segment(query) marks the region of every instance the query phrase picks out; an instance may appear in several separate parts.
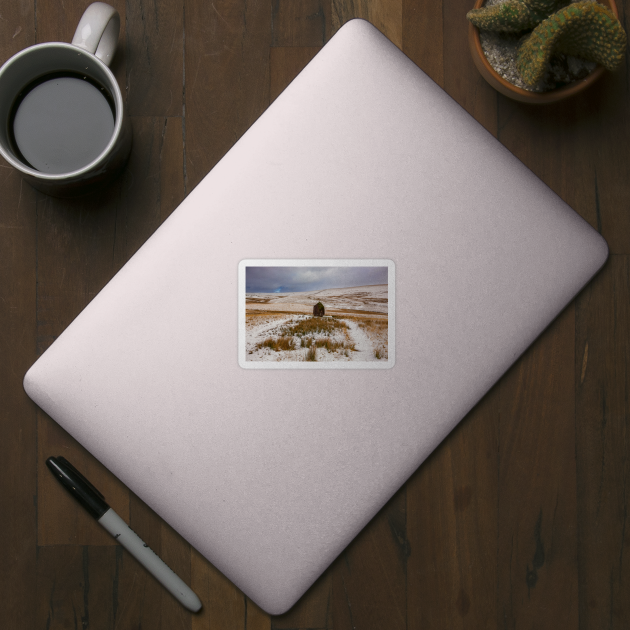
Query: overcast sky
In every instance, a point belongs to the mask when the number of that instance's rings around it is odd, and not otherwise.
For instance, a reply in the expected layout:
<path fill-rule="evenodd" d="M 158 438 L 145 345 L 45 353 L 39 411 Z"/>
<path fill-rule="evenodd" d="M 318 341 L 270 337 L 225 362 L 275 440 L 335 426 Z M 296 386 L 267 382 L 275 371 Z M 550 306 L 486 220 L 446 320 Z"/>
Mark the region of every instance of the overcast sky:
<path fill-rule="evenodd" d="M 333 288 L 344 288 L 388 283 L 388 267 L 356 267 L 352 266 L 334 267 L 246 267 L 246 293 L 283 293 L 319 290 Z"/>

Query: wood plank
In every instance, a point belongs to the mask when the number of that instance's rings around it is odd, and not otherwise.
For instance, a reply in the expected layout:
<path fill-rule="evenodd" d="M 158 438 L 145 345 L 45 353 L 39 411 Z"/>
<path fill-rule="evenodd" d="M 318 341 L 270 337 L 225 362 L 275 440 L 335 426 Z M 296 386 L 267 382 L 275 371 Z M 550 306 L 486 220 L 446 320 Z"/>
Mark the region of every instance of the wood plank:
<path fill-rule="evenodd" d="M 200 612 L 192 616 L 192 630 L 262 630 L 271 630 L 271 617 L 248 598 L 196 550 L 191 549 L 191 587 L 197 594 L 203 603 L 203 607 Z"/>
<path fill-rule="evenodd" d="M 284 48 L 276 47 L 270 49 L 270 101 L 275 100 L 280 94 L 314 57 L 321 49 L 321 47 L 292 47 Z"/>
<path fill-rule="evenodd" d="M 333 628 L 331 600 L 332 592 L 332 576 L 333 572 L 330 568 L 317 580 L 289 611 L 284 614 L 271 617 L 271 626 L 272 630 L 324 629 Z"/>
<path fill-rule="evenodd" d="M 192 630 L 247 630 L 247 615 L 246 598 L 239 589 L 193 548 L 191 562 L 191 587 L 202 601 L 203 607 L 199 613 L 192 618 Z"/>
<path fill-rule="evenodd" d="M 270 618 L 268 614 L 257 606 L 249 597 L 245 597 L 245 620 L 244 627 L 248 630 L 269 630 L 271 627 Z"/>
<path fill-rule="evenodd" d="M 149 117 L 131 117 L 134 133 L 134 147 L 121 181 L 121 189 L 115 210 L 115 232 L 109 249 L 113 254 L 112 272 L 118 271 L 134 254 L 183 200 L 184 196 L 182 123 L 181 118 Z"/>
<path fill-rule="evenodd" d="M 499 543 L 499 567 L 503 558 L 520 557 L 520 576 L 512 571 L 500 584 L 500 612 L 513 623 L 526 625 L 536 619 L 539 627 L 543 618 L 552 628 L 554 623 L 577 625 L 582 609 L 577 609 L 577 541 L 573 499 L 571 489 L 576 474 L 571 444 L 575 439 L 564 410 L 569 403 L 568 399 L 560 415 L 553 419 L 557 432 L 547 444 L 556 443 L 556 450 L 547 447 L 547 455 L 541 454 L 533 464 L 537 473 L 542 458 L 547 462 L 543 469 L 553 466 L 546 482 L 536 477 L 535 487 L 537 495 L 542 485 L 548 487 L 541 500 L 532 493 L 528 496 L 529 508 L 515 490 L 509 491 L 514 498 L 509 501 L 522 503 L 518 513 L 511 516 L 511 526 L 500 528 L 507 533 Z M 499 139 L 556 192 L 597 228 L 602 228 L 597 176 L 598 141 L 593 142 L 596 130 L 605 124 L 599 118 L 599 97 L 594 90 L 567 101 L 540 109 L 499 97 Z M 562 548 L 553 552 L 554 567 L 540 564 L 549 560 L 551 552 L 546 546 L 556 540 L 562 543 Z M 543 436 L 545 430 L 536 419 L 533 431 Z M 553 486 L 557 487 L 558 505 L 557 511 L 551 494 Z M 501 508 L 506 498 L 503 494 L 499 512 L 507 516 L 513 511 Z M 516 488 L 518 483 L 508 475 L 504 482 Z M 567 366 L 557 371 L 571 374 L 566 348 Z M 514 539 L 508 540 L 512 527 L 516 527 Z M 562 471 L 555 467 L 563 459 L 565 463 Z M 528 443 L 522 435 L 519 440 L 523 445 Z M 544 583 L 537 581 L 548 572 Z M 559 441 L 564 431 L 565 441 Z M 508 576 L 513 582 L 508 588 Z M 523 575 L 522 564 L 527 570 Z"/>
<path fill-rule="evenodd" d="M 127 76 L 127 101 L 129 116 L 181 116 L 183 107 L 183 0 L 140 0 L 126 4 L 126 35 L 128 44 L 125 51 Z"/>
<path fill-rule="evenodd" d="M 270 616 L 249 599 L 250 598 L 245 597 L 245 608 L 246 612 L 245 625 L 245 630 L 271 630 Z"/>
<path fill-rule="evenodd" d="M 630 124 L 625 107 L 630 95 L 622 74 L 609 74 L 601 79 L 597 87 L 565 101 L 541 107 L 519 103 L 500 96 L 498 113 L 499 123 L 499 140 L 607 239 L 612 253 L 628 253 L 630 245 L 630 221 L 626 213 L 619 210 L 630 205 L 630 181 L 627 176 L 628 164 L 627 154 L 622 148 L 630 139 Z M 523 142 L 523 134 L 528 135 L 528 142 Z"/>
<path fill-rule="evenodd" d="M 397 46 L 402 50 L 403 24 L 403 0 L 332 0 L 332 30 L 333 34 L 344 24 L 351 19 L 356 18 L 366 19 L 382 32 Z"/>
<path fill-rule="evenodd" d="M 574 347 L 575 339 L 574 308 L 572 304 L 551 325 L 508 373 L 501 384 L 499 439 L 499 476 L 497 590 L 498 601 L 497 622 L 500 627 L 554 629 L 561 627 L 574 628 L 578 625 L 576 498 Z"/>
<path fill-rule="evenodd" d="M 36 250 L 35 245 L 36 223 L 36 192 L 24 182 L 16 171 L 0 158 L 0 300 L 0 444 L 5 446 L 0 467 L 0 500 L 2 512 L 0 519 L 0 592 L 0 619 L 14 630 L 28 630 L 36 626 L 33 585 L 36 580 L 36 546 L 37 524 L 36 499 L 37 487 L 36 408 L 25 395 L 21 384 L 24 374 L 36 358 L 35 328 L 36 280 Z M 2 4 L 0 26 L 0 65 L 25 46 L 34 44 L 36 39 L 33 3 L 25 0 Z"/>
<path fill-rule="evenodd" d="M 605 226 L 607 216 L 613 218 L 619 215 L 615 197 L 619 195 L 622 199 L 627 195 L 628 179 L 621 177 L 617 165 L 620 156 L 609 150 L 609 140 L 602 136 L 602 130 L 609 129 L 607 121 L 617 119 L 614 126 L 622 139 L 627 132 L 627 124 L 619 114 L 611 116 L 610 108 L 619 110 L 621 101 L 612 86 L 618 79 L 610 77 L 601 80 L 607 94 L 605 101 L 600 91 L 592 90 L 570 100 L 542 108 L 515 103 L 501 97 L 499 101 L 499 139 L 556 192 L 601 232 L 611 232 Z M 536 603 L 529 601 L 526 614 L 518 608 L 518 619 L 531 619 L 535 614 L 542 619 L 542 611 L 548 604 L 553 614 L 544 616 L 551 623 L 554 615 L 560 620 L 559 603 L 563 598 L 567 606 L 567 618 L 574 619 L 577 626 L 578 613 L 575 609 L 577 571 L 575 553 L 581 558 L 591 550 L 583 551 L 581 537 L 577 552 L 573 550 L 576 526 L 570 513 L 574 508 L 567 503 L 567 493 L 571 480 L 567 477 L 560 489 L 566 488 L 559 497 L 564 496 L 567 513 L 563 519 L 567 537 L 561 560 L 565 565 L 562 576 L 558 567 L 554 602 L 542 602 L 536 590 Z M 535 506 L 532 501 L 528 518 L 529 536 L 539 540 L 541 550 L 553 532 L 543 534 L 545 519 L 549 523 L 552 498 L 546 497 L 547 506 L 539 512 L 540 521 L 534 518 Z M 584 625 L 586 589 L 580 563 L 579 592 L 580 596 L 579 613 L 580 627 L 597 627 Z M 536 556 L 536 551 L 529 561 L 527 576 L 534 582 Z M 580 419 L 584 418 L 578 396 L 576 416 L 579 454 Z M 567 473 L 576 466 L 569 460 L 569 455 L 566 451 Z M 508 556 L 508 544 L 503 540 L 503 553 Z M 617 239 L 612 245 L 623 248 L 621 240 Z M 608 175 L 617 169 L 615 182 Z M 583 493 L 579 490 L 577 501 L 583 500 Z M 602 117 L 602 110 L 608 108 L 607 117 Z M 508 591 L 503 590 L 503 598 L 507 601 Z M 578 354 L 584 350 L 577 341 Z M 620 234 L 624 233 L 624 226 L 619 224 Z M 572 439 L 566 426 L 567 439 Z M 558 457 L 550 451 L 549 457 Z M 592 600 L 601 602 L 599 596 Z M 513 605 L 504 603 L 511 610 Z M 585 509 L 578 504 L 577 510 Z"/>
<path fill-rule="evenodd" d="M 37 39 L 37 43 L 50 42 L 71 42 L 80 19 L 89 3 L 77 2 L 58 3 L 51 0 L 37 0 L 34 4 L 36 8 L 35 20 Z M 110 67 L 120 86 L 122 94 L 126 95 L 126 50 L 126 35 L 125 31 L 126 17 L 126 2 L 122 0 L 110 0 L 107 2 L 119 12 L 121 21 L 119 40 L 115 56 Z"/>
<path fill-rule="evenodd" d="M 592 177 L 595 199 L 590 205 L 591 213 L 588 219 L 602 234 L 607 241 L 611 252 L 621 254 L 630 254 L 630 214 L 627 210 L 630 206 L 630 180 L 628 176 L 630 165 L 627 148 L 630 144 L 630 120 L 628 108 L 630 101 L 630 65 L 626 62 L 618 72 L 607 73 L 589 93 L 593 105 L 580 126 L 573 129 L 581 135 L 586 135 L 581 128 L 586 128 L 588 134 L 582 146 L 582 153 L 588 152 L 593 166 Z M 626 17 L 630 14 L 630 4 L 626 1 L 617 5 L 625 8 Z M 572 161 L 566 164 L 568 168 L 574 168 L 576 164 Z M 579 181 L 577 177 L 572 178 L 575 184 Z"/>
<path fill-rule="evenodd" d="M 585 123 L 588 116 L 596 115 L 593 103 L 587 94 L 573 100 L 548 106 L 541 110 L 534 106 L 514 102 L 502 96 L 499 100 L 499 139 L 506 147 L 581 215 L 597 229 L 595 163 L 591 143 L 592 132 Z M 528 134 L 528 142 L 523 142 L 523 133 Z"/>
<path fill-rule="evenodd" d="M 271 43 L 271 13 L 268 2 L 257 0 L 237 4 L 231 0 L 221 0 L 211 3 L 198 2 L 185 7 L 185 122 L 186 192 L 191 191 L 269 105 L 269 47 Z"/>
<path fill-rule="evenodd" d="M 35 338 L 36 288 L 36 252 L 35 245 L 36 223 L 36 194 L 4 160 L 0 160 L 0 289 L 0 399 L 0 444 L 4 445 L 2 460 L 0 467 L 0 495 L 2 502 L 0 521 L 0 540 L 4 541 L 0 548 L 0 585 L 3 595 L 0 599 L 0 618 L 11 621 L 11 628 L 25 629 L 34 627 L 31 599 L 31 585 L 35 579 L 37 519 L 36 501 L 37 487 L 36 407 L 27 397 L 22 386 L 23 376 L 37 358 Z"/>
<path fill-rule="evenodd" d="M 474 628 L 493 627 L 487 622 L 496 618 L 496 557 L 498 480 L 498 426 L 500 387 L 496 385 L 447 438 L 412 477 L 407 485 L 407 530 L 411 553 L 407 566 L 408 630 L 427 628 Z"/>
<path fill-rule="evenodd" d="M 17 0 L 12 2 L 4 2 L 2 6 L 2 20 L 0 20 L 0 64 L 4 64 L 9 58 L 24 48 L 37 43 L 36 35 L 34 3 L 29 0 Z"/>
<path fill-rule="evenodd" d="M 65 630 L 78 627 L 99 630 L 111 630 L 114 626 L 114 619 L 116 608 L 116 547 L 94 547 L 70 545 L 66 546 L 43 547 L 38 550 L 38 571 L 36 585 L 37 598 L 34 607 L 37 617 L 37 623 L 32 627 L 43 628 L 50 630 Z"/>
<path fill-rule="evenodd" d="M 80 19 L 88 5 L 81 2 L 69 2 L 61 5 L 50 0 L 39 0 L 36 5 L 37 43 L 50 42 L 71 42 Z M 124 39 L 125 13 L 125 2 L 118 0 L 112 0 L 109 4 L 117 10 L 121 17 L 121 38 Z"/>
<path fill-rule="evenodd" d="M 465 16 L 473 3 L 469 0 L 451 0 L 443 4 L 443 65 L 444 79 L 443 86 L 445 90 L 493 135 L 497 136 L 497 105 L 498 93 L 488 85 L 478 72 L 472 60 L 468 45 L 468 23 Z"/>
<path fill-rule="evenodd" d="M 331 19 L 331 4 L 329 0 L 272 0 L 272 36 L 271 45 L 285 47 L 306 47 L 321 46 L 327 42 L 330 37 Z"/>
<path fill-rule="evenodd" d="M 159 215 L 157 219 L 160 225 L 178 207 L 185 197 L 184 180 L 184 156 L 183 121 L 181 117 L 164 119 L 159 152 L 159 205 Z"/>
<path fill-rule="evenodd" d="M 404 630 L 407 624 L 406 570 L 410 547 L 406 532 L 406 488 L 403 487 L 342 553 L 332 566 L 332 627 L 336 630 L 350 630 L 354 628 L 373 629 Z"/>
<path fill-rule="evenodd" d="M 630 354 L 630 261 L 628 256 L 613 255 L 598 276 L 580 296 L 576 306 L 576 355 L 575 359 L 577 463 L 579 558 L 579 617 L 581 629 L 630 628 L 630 568 L 626 559 L 630 550 L 630 529 L 626 526 L 630 500 L 630 436 L 628 432 L 630 376 L 628 361 Z"/>
<path fill-rule="evenodd" d="M 441 0 L 403 0 L 402 13 L 403 28 L 402 33 L 402 50 L 411 59 L 440 86 L 444 88 L 444 72 L 443 43 L 444 26 L 443 21 L 443 4 Z"/>

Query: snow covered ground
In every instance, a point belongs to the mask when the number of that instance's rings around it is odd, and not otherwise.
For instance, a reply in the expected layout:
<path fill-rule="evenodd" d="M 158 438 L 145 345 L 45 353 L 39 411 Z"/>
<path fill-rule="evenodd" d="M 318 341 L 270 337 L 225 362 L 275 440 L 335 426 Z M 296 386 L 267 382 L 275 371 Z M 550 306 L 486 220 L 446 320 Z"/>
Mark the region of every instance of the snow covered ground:
<path fill-rule="evenodd" d="M 358 287 L 320 290 L 312 292 L 276 293 L 246 293 L 246 360 L 251 361 L 388 361 L 388 285 L 373 285 Z M 325 308 L 326 316 L 322 318 L 312 316 L 314 305 L 321 301 Z"/>
<path fill-rule="evenodd" d="M 251 361 L 339 361 L 343 362 L 358 361 L 388 361 L 388 323 L 385 317 L 361 317 L 357 316 L 316 318 L 311 315 L 296 315 L 268 313 L 248 313 L 246 319 L 246 360 Z"/>

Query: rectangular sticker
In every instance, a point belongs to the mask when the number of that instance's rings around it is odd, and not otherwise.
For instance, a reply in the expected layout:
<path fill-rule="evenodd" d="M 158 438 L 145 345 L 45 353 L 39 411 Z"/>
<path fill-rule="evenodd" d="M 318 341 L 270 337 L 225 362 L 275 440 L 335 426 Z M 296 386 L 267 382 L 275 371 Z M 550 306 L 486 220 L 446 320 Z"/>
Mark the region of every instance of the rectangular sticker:
<path fill-rule="evenodd" d="M 395 354 L 395 278 L 395 264 L 389 259 L 275 260 L 241 260 L 238 271 L 239 365 L 247 369 L 385 369 L 393 367 Z"/>

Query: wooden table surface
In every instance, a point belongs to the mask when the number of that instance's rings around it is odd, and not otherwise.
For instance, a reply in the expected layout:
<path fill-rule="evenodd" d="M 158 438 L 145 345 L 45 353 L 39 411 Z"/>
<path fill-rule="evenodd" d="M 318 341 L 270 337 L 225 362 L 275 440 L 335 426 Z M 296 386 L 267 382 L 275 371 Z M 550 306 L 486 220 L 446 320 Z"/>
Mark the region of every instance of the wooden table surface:
<path fill-rule="evenodd" d="M 121 44 L 113 65 L 133 122 L 134 146 L 126 172 L 104 193 L 73 201 L 55 200 L 31 189 L 6 162 L 0 162 L 0 624 L 9 630 L 125 629 L 258 630 L 281 629 L 576 628 L 630 628 L 630 362 L 630 71 L 626 61 L 620 71 L 569 102 L 540 107 L 515 103 L 494 92 L 478 74 L 468 53 L 466 12 L 472 0 L 129 0 L 114 2 L 122 18 Z M 506 146 L 607 239 L 611 254 L 603 270 L 466 418 L 289 613 L 273 618 L 262 612 L 27 398 L 21 386 L 24 373 L 207 173 L 344 22 L 355 16 L 369 19 Z M 64 454 L 102 490 L 115 510 L 197 591 L 205 606 L 200 614 L 190 615 L 58 487 L 43 463 L 52 454 Z M 29 44 L 70 40 L 87 2 L 75 0 L 0 0 L 0 63 Z M 618 4 L 622 23 L 630 8 L 630 0 Z"/>

